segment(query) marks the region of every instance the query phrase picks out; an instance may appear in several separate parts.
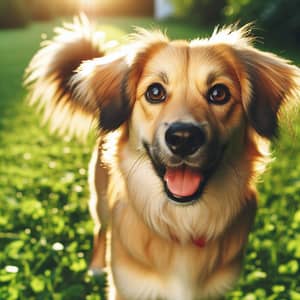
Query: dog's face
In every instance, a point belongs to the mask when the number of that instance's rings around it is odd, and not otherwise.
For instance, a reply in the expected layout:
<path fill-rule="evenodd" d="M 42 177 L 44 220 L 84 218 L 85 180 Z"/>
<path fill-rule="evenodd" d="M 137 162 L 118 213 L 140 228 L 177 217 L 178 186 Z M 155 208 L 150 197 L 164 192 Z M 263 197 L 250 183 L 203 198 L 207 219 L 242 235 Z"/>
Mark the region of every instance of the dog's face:
<path fill-rule="evenodd" d="M 144 147 L 156 173 L 161 180 L 166 194 L 169 199 L 177 204 L 191 204 L 200 198 L 210 177 L 216 170 L 225 153 L 227 147 L 233 142 L 237 145 L 243 143 L 243 129 L 245 129 L 245 118 L 241 96 L 241 86 L 235 65 L 228 59 L 217 54 L 212 46 L 193 45 L 183 42 L 173 42 L 159 48 L 146 63 L 136 89 L 136 98 L 130 122 L 130 130 L 135 137 L 137 148 Z"/>

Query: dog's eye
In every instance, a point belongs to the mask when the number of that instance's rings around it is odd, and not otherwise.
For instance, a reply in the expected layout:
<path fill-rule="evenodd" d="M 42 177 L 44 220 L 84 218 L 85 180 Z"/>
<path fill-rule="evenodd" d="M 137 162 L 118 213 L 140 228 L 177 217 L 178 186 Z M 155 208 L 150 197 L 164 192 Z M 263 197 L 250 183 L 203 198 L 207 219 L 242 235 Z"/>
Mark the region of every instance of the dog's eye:
<path fill-rule="evenodd" d="M 217 104 L 224 104 L 228 102 L 231 96 L 229 91 L 228 87 L 222 84 L 217 84 L 210 88 L 207 95 L 207 98 L 210 103 Z"/>
<path fill-rule="evenodd" d="M 165 100 L 167 96 L 166 92 L 164 88 L 161 84 L 157 83 L 152 83 L 147 89 L 145 96 L 148 102 L 153 103 L 159 103 Z"/>

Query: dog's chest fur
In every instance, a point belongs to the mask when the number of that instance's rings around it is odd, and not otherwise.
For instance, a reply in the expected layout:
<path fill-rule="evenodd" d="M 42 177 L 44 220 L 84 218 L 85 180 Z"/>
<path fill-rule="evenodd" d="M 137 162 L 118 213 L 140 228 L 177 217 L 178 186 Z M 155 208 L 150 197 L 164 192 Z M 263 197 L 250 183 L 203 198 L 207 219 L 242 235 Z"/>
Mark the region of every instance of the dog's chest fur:
<path fill-rule="evenodd" d="M 155 300 L 159 299 L 174 300 L 192 300 L 205 299 L 208 297 L 215 297 L 221 294 L 231 286 L 239 273 L 240 261 L 239 257 L 237 258 L 221 261 L 222 241 L 218 240 L 209 243 L 203 247 L 199 247 L 192 243 L 181 245 L 178 242 L 165 240 L 152 233 L 143 223 L 139 221 L 133 210 L 125 204 L 118 204 L 115 210 L 114 217 L 112 252 L 112 269 L 117 286 L 121 287 L 124 299 Z M 140 243 L 135 243 L 137 239 Z"/>

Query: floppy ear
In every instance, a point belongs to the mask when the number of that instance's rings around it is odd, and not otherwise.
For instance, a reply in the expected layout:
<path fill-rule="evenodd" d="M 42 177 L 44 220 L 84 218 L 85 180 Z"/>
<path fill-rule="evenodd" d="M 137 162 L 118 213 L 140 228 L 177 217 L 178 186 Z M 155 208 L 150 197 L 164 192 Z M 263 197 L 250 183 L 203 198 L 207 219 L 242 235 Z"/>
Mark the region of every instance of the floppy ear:
<path fill-rule="evenodd" d="M 66 132 L 79 137 L 86 136 L 95 119 L 99 119 L 99 129 L 106 131 L 111 131 L 116 129 L 129 118 L 135 96 L 136 87 L 146 61 L 151 55 L 153 49 L 157 49 L 158 45 L 166 44 L 167 38 L 158 32 L 149 32 L 145 30 L 138 30 L 133 37 L 135 42 L 112 54 L 107 54 L 105 50 L 110 49 L 109 42 L 105 42 L 103 32 L 97 32 L 93 26 L 83 14 L 71 24 L 65 24 L 55 30 L 56 35 L 49 41 L 44 42 L 41 48 L 34 56 L 25 72 L 25 85 L 29 90 L 29 104 L 38 104 L 38 108 L 44 111 L 44 119 L 51 122 L 52 129 L 62 134 Z"/>
<path fill-rule="evenodd" d="M 114 130 L 128 117 L 130 110 L 129 100 L 133 97 L 127 97 L 127 91 L 125 78 L 129 68 L 125 60 L 126 55 L 120 51 L 110 55 L 105 52 L 109 47 L 109 42 L 105 42 L 103 32 L 97 32 L 94 27 L 85 16 L 75 18 L 73 23 L 65 25 L 54 30 L 56 34 L 51 40 L 43 42 L 42 46 L 34 56 L 25 72 L 25 84 L 29 90 L 29 104 L 37 104 L 38 109 L 43 110 L 45 121 L 50 121 L 52 130 L 57 131 L 62 134 L 67 132 L 81 138 L 86 136 L 95 120 L 100 117 L 100 128 L 107 130 Z"/>
<path fill-rule="evenodd" d="M 123 55 L 116 54 L 114 55 L 110 55 L 84 62 L 79 68 L 77 73 L 72 79 L 71 84 L 74 89 L 74 94 L 75 98 L 80 99 L 80 103 L 87 103 L 87 106 L 93 106 L 95 110 L 99 112 L 99 128 L 105 131 L 111 131 L 117 129 L 122 123 L 126 121 L 130 114 L 133 102 L 134 94 L 133 96 L 134 91 L 128 91 L 127 84 L 129 68 L 125 58 Z"/>
<path fill-rule="evenodd" d="M 136 88 L 139 80 L 142 75 L 144 67 L 147 62 L 156 51 L 166 45 L 167 39 L 164 35 L 159 32 L 149 32 L 145 30 L 139 29 L 133 37 L 135 42 L 118 52 L 85 62 L 79 67 L 78 72 L 72 79 L 71 84 L 74 89 L 74 95 L 82 104 L 87 103 L 86 107 L 93 105 L 100 115 L 99 122 L 99 129 L 106 131 L 111 131 L 116 129 L 129 118 L 135 99 Z"/>
<path fill-rule="evenodd" d="M 293 97 L 299 97 L 300 83 L 300 69 L 290 64 L 290 62 L 270 53 L 260 51 L 250 46 L 239 50 L 239 55 L 242 63 L 245 67 L 248 90 L 244 88 L 242 83 L 242 91 L 243 103 L 250 123 L 259 135 L 269 139 L 276 138 L 278 126 L 278 113 L 281 106 L 285 101 Z"/>

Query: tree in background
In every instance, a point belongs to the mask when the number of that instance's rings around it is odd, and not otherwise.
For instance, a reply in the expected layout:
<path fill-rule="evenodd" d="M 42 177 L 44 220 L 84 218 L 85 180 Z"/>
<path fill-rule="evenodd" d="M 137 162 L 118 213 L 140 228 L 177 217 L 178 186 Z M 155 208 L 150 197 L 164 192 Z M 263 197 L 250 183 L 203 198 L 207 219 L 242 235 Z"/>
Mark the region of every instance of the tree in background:
<path fill-rule="evenodd" d="M 257 26 L 267 32 L 269 37 L 278 39 L 287 40 L 290 42 L 296 43 L 300 41 L 300 16 L 299 12 L 300 6 L 300 0 L 266 0 L 262 1 L 258 0 L 228 0 L 228 3 L 224 10 L 225 19 L 229 22 L 240 20 L 241 23 L 245 23 L 254 21 Z"/>
<path fill-rule="evenodd" d="M 179 17 L 184 17 L 200 25 L 214 25 L 239 22 L 241 25 L 250 22 L 254 22 L 258 28 L 263 29 L 267 33 L 268 37 L 277 39 L 286 40 L 290 42 L 299 43 L 300 39 L 300 15 L 299 11 L 300 7 L 300 0 L 214 0 L 169 0 L 173 3 L 175 10 L 175 15 Z"/>
<path fill-rule="evenodd" d="M 226 4 L 227 0 L 170 0 L 174 6 L 175 12 L 175 17 L 183 18 L 188 17 L 188 19 L 194 23 L 201 25 L 214 25 L 219 23 L 223 16 L 223 10 Z"/>
<path fill-rule="evenodd" d="M 215 1 L 207 0 L 202 0 L 200 1 L 194 1 L 190 8 L 190 13 L 193 17 L 192 21 L 197 23 L 201 25 L 214 25 L 214 26 L 220 22 L 222 20 L 223 16 L 223 11 L 227 1 L 225 0 L 213 0 Z"/>

